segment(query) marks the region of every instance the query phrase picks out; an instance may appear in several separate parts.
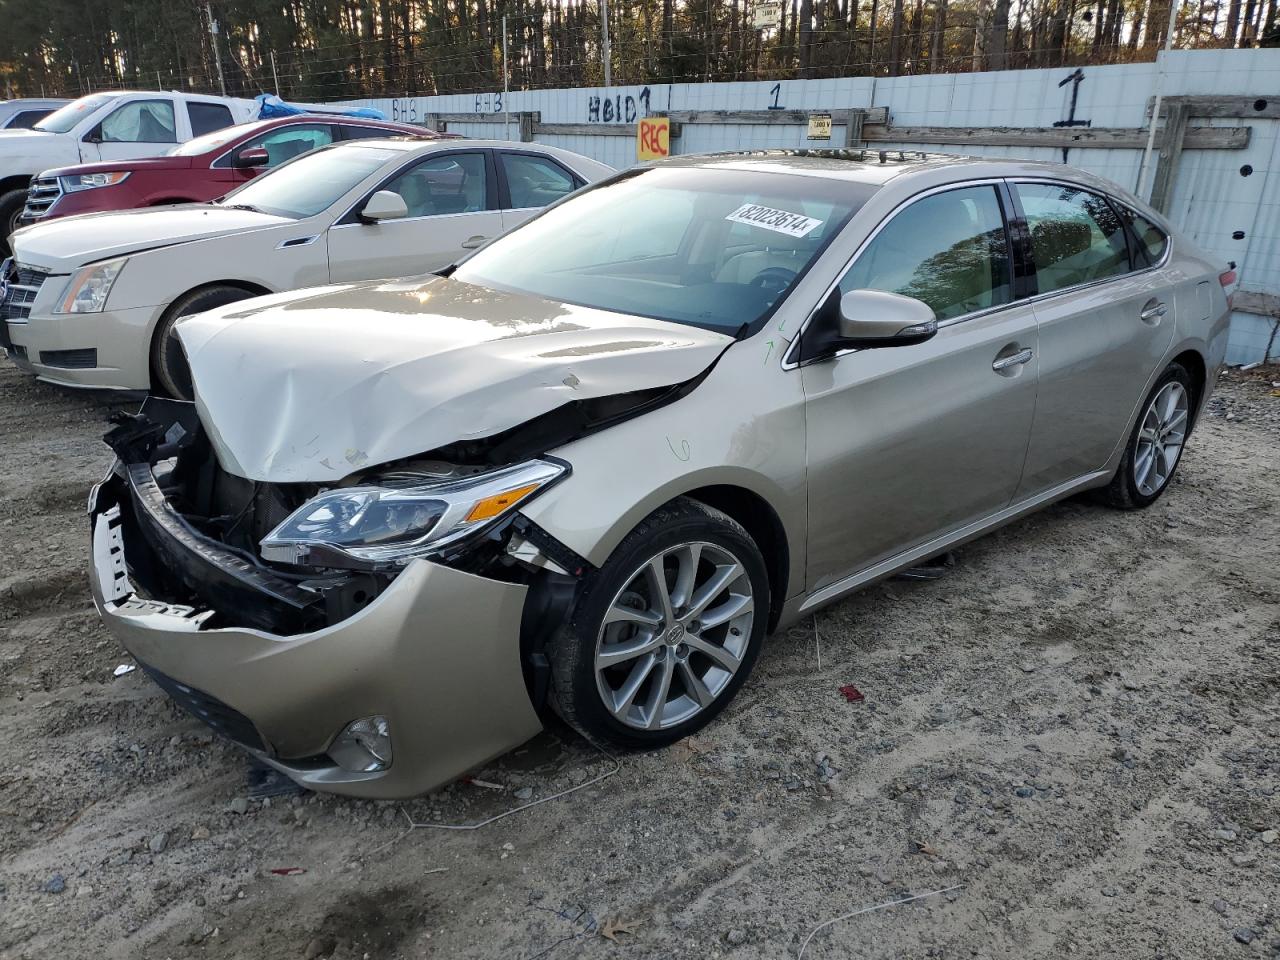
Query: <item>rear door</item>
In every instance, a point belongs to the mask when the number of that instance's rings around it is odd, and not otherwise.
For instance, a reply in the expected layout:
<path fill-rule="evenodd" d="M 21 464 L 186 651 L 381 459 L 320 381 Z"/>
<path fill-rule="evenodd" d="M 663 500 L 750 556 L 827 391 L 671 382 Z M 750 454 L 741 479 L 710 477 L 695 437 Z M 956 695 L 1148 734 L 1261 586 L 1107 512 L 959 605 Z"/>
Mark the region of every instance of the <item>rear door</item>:
<path fill-rule="evenodd" d="M 496 155 L 502 201 L 502 224 L 504 229 L 509 229 L 527 220 L 544 207 L 583 186 L 585 181 L 550 157 L 537 153 L 498 149 L 494 151 Z"/>
<path fill-rule="evenodd" d="M 1029 305 L 1016 299 L 1020 288 L 1004 215 L 1008 200 L 999 183 L 989 182 L 946 188 L 913 201 L 890 217 L 857 255 L 832 296 L 810 323 L 835 322 L 839 296 L 856 289 L 884 290 L 914 297 L 932 306 L 940 327 L 934 338 L 918 345 L 848 351 L 803 365 L 809 459 L 809 590 L 818 590 L 1000 510 L 1009 504 L 1019 483 L 1035 406 L 1038 344 L 1035 318 Z"/>
<path fill-rule="evenodd" d="M 1124 438 L 1134 411 L 1174 335 L 1175 298 L 1162 268 L 1149 266 L 1139 244 L 1124 225 L 1115 205 L 1103 195 L 1063 181 L 1020 181 L 1013 185 L 1027 226 L 1036 287 L 1034 306 L 1040 341 L 1040 384 L 1035 417 L 1020 496 L 1032 496 L 1101 469 Z"/>
<path fill-rule="evenodd" d="M 368 196 L 361 199 L 329 232 L 329 260 L 331 281 L 416 276 L 444 267 L 502 231 L 502 214 L 498 207 L 495 173 L 489 150 L 459 150 L 430 153 L 398 171 L 376 189 L 398 193 L 405 201 L 408 217 L 371 224 L 360 221 L 359 212 Z"/>

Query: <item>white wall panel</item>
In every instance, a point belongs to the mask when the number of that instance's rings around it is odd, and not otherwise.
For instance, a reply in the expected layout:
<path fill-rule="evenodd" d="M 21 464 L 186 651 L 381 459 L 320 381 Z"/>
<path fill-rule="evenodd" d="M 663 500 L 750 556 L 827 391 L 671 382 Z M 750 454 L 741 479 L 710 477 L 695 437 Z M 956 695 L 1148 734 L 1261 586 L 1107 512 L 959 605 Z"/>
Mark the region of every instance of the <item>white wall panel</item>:
<path fill-rule="evenodd" d="M 694 84 L 659 84 L 454 95 L 355 101 L 402 120 L 422 123 L 427 113 L 490 113 L 499 121 L 504 112 L 539 111 L 545 123 L 630 123 L 643 114 L 674 110 L 763 110 L 774 107 L 812 111 L 887 106 L 894 126 L 1050 126 L 1068 119 L 1073 84 L 1060 85 L 1074 67 L 1003 72 Z M 1238 265 L 1243 289 L 1280 295 L 1280 121 L 1252 118 L 1241 120 L 1195 120 L 1196 125 L 1251 126 L 1249 148 L 1237 151 L 1185 150 L 1171 199 L 1170 217 L 1208 252 Z M 1232 95 L 1280 98 L 1280 50 L 1205 50 L 1162 53 L 1159 62 L 1083 68 L 1074 117 L 1098 127 L 1144 128 L 1148 103 L 1159 85 L 1165 95 Z M 747 149 L 841 146 L 845 128 L 835 125 L 830 144 L 807 141 L 803 126 L 755 124 L 686 124 L 672 148 L 680 154 Z M 1140 176 L 1142 150 L 1071 149 L 1068 162 L 1135 190 Z M 579 135 L 539 137 L 546 142 L 624 169 L 635 162 L 635 142 L 628 137 Z M 1062 150 L 1047 148 L 975 147 L 960 141 L 951 146 L 892 143 L 897 148 L 1062 162 Z M 1267 320 L 1238 313 L 1232 329 L 1232 360 L 1238 363 L 1259 356 L 1271 329 Z M 503 138 L 501 123 L 453 123 L 449 130 L 469 136 Z M 518 125 L 513 115 L 510 134 L 518 137 Z M 1246 163 L 1254 170 L 1248 177 L 1239 172 Z"/>

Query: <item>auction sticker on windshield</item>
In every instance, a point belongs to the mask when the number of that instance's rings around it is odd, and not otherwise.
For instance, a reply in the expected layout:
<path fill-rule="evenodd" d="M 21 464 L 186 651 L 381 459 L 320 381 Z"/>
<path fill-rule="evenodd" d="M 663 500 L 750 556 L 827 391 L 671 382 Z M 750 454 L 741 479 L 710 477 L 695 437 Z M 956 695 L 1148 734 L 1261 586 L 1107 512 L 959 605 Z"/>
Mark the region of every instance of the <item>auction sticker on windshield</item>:
<path fill-rule="evenodd" d="M 741 206 L 726 217 L 726 221 L 748 224 L 799 238 L 805 236 L 821 225 L 823 221 L 783 210 L 749 203 Z"/>

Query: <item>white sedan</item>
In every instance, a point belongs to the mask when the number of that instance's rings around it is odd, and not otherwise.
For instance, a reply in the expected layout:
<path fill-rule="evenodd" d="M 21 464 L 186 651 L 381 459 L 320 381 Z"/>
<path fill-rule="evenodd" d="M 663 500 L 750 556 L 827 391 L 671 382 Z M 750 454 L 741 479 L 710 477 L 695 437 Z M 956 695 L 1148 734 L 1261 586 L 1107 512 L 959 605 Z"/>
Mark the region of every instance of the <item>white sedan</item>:
<path fill-rule="evenodd" d="M 540 144 L 493 141 L 393 139 L 347 142 L 310 152 L 263 175 L 213 203 L 80 216 L 36 224 L 13 233 L 13 256 L 0 270 L 0 342 L 18 364 L 47 381 L 70 386 L 155 391 L 182 398 L 190 397 L 189 375 L 172 328 L 179 318 L 243 299 L 329 283 L 420 275 L 443 267 L 574 190 L 614 173 L 611 168 L 582 156 Z"/>

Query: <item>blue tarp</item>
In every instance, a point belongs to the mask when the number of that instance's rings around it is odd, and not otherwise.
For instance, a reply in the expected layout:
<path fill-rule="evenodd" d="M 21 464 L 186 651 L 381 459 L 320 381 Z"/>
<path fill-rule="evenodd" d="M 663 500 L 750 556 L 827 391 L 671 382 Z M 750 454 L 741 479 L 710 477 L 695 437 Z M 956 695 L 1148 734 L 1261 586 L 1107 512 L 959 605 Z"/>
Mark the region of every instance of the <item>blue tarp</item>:
<path fill-rule="evenodd" d="M 276 95 L 263 93 L 255 98 L 258 105 L 258 119 L 271 119 L 319 112 L 288 104 Z M 385 115 L 379 111 L 368 108 L 326 108 L 321 112 L 368 119 L 385 120 Z"/>

